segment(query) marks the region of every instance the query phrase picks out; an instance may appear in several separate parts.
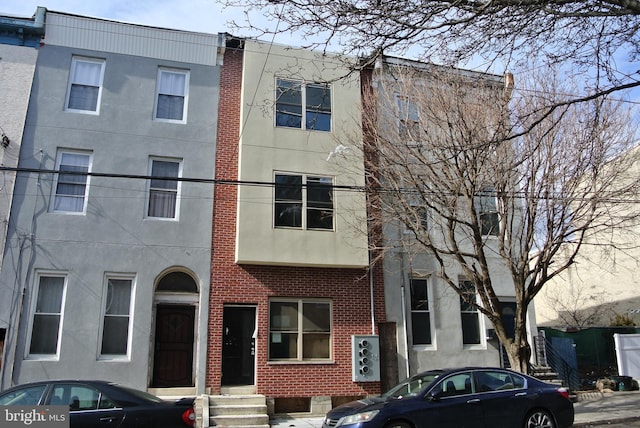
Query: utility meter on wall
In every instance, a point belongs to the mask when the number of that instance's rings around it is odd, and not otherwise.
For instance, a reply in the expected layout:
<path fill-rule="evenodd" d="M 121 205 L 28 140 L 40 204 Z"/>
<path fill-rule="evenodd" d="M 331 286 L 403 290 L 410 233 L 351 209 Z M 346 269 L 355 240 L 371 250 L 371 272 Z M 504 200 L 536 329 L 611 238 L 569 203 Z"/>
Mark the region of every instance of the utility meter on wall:
<path fill-rule="evenodd" d="M 365 382 L 380 381 L 379 337 L 371 335 L 352 335 L 352 380 L 355 382 Z"/>

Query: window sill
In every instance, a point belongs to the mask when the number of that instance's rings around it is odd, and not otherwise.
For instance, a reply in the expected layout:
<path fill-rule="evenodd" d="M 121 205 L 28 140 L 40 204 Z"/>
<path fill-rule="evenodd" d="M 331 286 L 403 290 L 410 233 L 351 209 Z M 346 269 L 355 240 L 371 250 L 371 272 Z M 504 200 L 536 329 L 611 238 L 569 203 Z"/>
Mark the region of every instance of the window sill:
<path fill-rule="evenodd" d="M 112 356 L 107 356 L 106 355 L 98 357 L 98 361 L 103 362 L 129 362 L 131 361 L 129 357 L 125 355 L 121 356 L 114 355 Z"/>
<path fill-rule="evenodd" d="M 177 218 L 163 217 L 153 217 L 147 216 L 143 219 L 146 221 L 151 221 L 170 222 L 179 222 L 179 219 Z"/>
<path fill-rule="evenodd" d="M 178 124 L 185 124 L 188 122 L 184 119 L 176 119 L 160 118 L 154 117 L 153 120 L 155 122 L 161 123 Z"/>
<path fill-rule="evenodd" d="M 30 361 L 50 361 L 55 362 L 59 361 L 59 356 L 57 355 L 50 355 L 35 354 L 31 355 L 28 355 L 25 360 Z"/>
<path fill-rule="evenodd" d="M 419 352 L 422 351 L 437 351 L 437 349 L 435 345 L 412 345 L 412 350 L 415 351 Z"/>
<path fill-rule="evenodd" d="M 487 349 L 486 345 L 482 344 L 473 344 L 471 345 L 463 345 L 463 350 L 485 350 Z"/>
<path fill-rule="evenodd" d="M 273 361 L 268 361 L 266 365 L 272 365 L 276 366 L 281 365 L 331 365 L 335 364 L 335 360 L 306 360 L 302 361 L 298 360 L 277 360 Z"/>
<path fill-rule="evenodd" d="M 98 116 L 100 115 L 99 111 L 93 110 L 84 110 L 67 108 L 67 109 L 63 110 L 68 113 L 82 114 L 87 115 Z"/>

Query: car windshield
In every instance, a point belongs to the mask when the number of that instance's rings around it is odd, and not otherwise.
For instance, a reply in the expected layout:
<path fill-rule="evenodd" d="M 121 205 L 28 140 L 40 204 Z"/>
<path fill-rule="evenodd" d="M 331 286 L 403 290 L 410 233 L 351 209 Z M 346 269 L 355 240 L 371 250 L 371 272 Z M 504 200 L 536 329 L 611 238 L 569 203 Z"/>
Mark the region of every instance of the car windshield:
<path fill-rule="evenodd" d="M 402 382 L 383 394 L 382 398 L 399 398 L 416 395 L 423 390 L 441 375 L 441 371 L 434 371 L 432 372 L 427 372 L 416 375 Z"/>
<path fill-rule="evenodd" d="M 41 397 L 47 385 L 45 384 L 44 384 L 21 388 L 10 392 L 3 393 L 0 399 L 0 405 L 38 405 Z"/>

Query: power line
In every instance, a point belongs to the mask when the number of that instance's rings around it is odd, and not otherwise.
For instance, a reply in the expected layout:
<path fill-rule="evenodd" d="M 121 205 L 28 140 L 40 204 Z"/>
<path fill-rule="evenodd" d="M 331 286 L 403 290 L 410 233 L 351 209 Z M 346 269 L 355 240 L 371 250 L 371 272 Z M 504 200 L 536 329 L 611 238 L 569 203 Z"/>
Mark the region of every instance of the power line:
<path fill-rule="evenodd" d="M 209 178 L 182 177 L 160 176 L 149 175 L 127 174 L 107 173 L 84 171 L 73 171 L 55 170 L 39 168 L 7 167 L 1 166 L 0 172 L 33 173 L 39 174 L 66 175 L 128 179 L 174 181 L 223 185 L 240 185 L 264 187 L 276 187 L 276 182 L 245 180 L 237 180 Z M 364 186 L 348 185 L 340 185 L 332 184 L 330 187 L 335 190 L 344 190 L 362 192 L 366 190 Z M 302 183 L 296 187 L 313 187 L 313 184 Z M 292 187 L 285 185 L 283 187 Z"/>
<path fill-rule="evenodd" d="M 304 182 L 299 184 L 285 184 L 268 181 L 223 179 L 209 178 L 181 177 L 107 173 L 83 171 L 63 171 L 39 168 L 7 167 L 1 166 L 0 172 L 32 173 L 57 175 L 57 174 L 121 179 L 150 180 L 176 181 L 193 183 L 221 185 L 265 187 L 273 188 L 277 187 L 286 188 L 304 188 L 315 187 L 315 185 Z M 414 187 L 386 188 L 378 185 L 374 186 L 360 185 L 344 185 L 330 184 L 322 187 L 329 188 L 333 191 L 347 191 L 372 194 L 421 195 L 453 196 L 454 192 L 439 192 L 435 190 L 427 190 Z M 509 191 L 489 192 L 479 189 L 472 197 L 503 197 L 517 199 L 552 200 L 561 201 L 589 201 L 587 196 L 571 197 L 560 195 L 530 196 L 524 191 Z M 640 204 L 640 199 L 631 199 L 609 198 L 600 198 L 601 203 L 624 204 Z"/>

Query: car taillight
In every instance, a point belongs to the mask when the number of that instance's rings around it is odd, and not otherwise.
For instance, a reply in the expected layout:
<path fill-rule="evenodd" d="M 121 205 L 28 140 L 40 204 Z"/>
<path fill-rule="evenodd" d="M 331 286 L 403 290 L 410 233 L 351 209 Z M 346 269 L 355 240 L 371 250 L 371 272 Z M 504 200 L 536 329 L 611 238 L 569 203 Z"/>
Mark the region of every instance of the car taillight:
<path fill-rule="evenodd" d="M 182 419 L 185 424 L 191 427 L 195 426 L 195 423 L 196 417 L 194 409 L 192 407 L 188 409 L 182 414 Z"/>
<path fill-rule="evenodd" d="M 569 399 L 569 392 L 566 388 L 562 387 L 559 388 L 558 387 L 556 391 L 565 398 L 568 399 Z"/>

